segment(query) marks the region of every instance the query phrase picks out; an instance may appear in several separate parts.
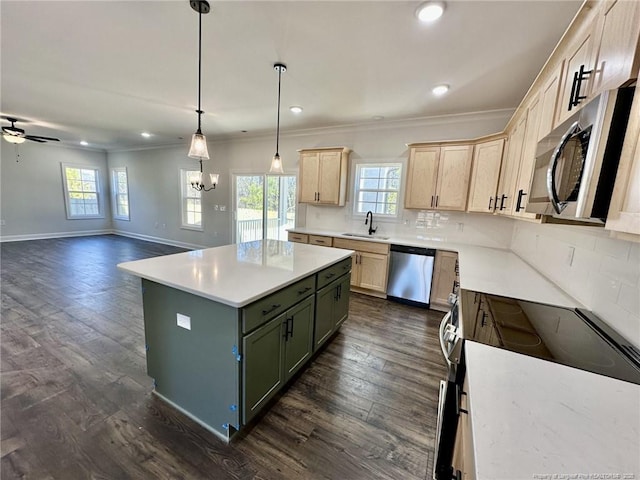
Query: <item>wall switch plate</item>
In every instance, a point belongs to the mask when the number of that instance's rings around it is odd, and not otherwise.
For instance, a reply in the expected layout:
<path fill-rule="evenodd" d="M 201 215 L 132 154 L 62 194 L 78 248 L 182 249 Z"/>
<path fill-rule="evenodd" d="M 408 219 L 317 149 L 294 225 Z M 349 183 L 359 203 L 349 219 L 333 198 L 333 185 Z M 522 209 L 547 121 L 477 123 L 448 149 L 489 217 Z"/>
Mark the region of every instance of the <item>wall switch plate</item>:
<path fill-rule="evenodd" d="M 222 212 L 226 211 L 226 205 L 220 205 L 219 207 L 220 211 L 224 211 Z"/>
<path fill-rule="evenodd" d="M 187 330 L 191 330 L 191 318 L 188 316 L 178 313 L 177 314 L 177 324 L 178 326 Z"/>

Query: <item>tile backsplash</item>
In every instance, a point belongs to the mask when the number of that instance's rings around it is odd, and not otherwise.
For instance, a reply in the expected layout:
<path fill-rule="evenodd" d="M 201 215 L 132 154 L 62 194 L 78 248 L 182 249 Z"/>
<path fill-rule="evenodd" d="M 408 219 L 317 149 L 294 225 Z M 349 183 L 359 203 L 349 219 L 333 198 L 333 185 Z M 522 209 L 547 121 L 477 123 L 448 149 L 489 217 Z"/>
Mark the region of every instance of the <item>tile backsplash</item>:
<path fill-rule="evenodd" d="M 601 318 L 640 348 L 640 244 L 611 238 L 608 232 L 601 228 L 515 222 L 511 247 L 514 252 Z"/>

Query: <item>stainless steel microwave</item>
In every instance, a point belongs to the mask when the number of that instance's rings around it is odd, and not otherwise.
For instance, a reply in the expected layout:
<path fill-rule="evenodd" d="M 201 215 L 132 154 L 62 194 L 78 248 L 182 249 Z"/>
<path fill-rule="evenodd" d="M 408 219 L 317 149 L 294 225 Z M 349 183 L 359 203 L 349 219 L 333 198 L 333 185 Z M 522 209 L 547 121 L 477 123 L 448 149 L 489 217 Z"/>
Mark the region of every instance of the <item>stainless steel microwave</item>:
<path fill-rule="evenodd" d="M 578 112 L 557 127 L 538 143 L 529 201 L 526 207 L 526 212 L 552 216 L 560 219 L 602 223 L 606 220 L 634 93 L 634 88 L 629 87 L 604 92 L 596 97 Z"/>

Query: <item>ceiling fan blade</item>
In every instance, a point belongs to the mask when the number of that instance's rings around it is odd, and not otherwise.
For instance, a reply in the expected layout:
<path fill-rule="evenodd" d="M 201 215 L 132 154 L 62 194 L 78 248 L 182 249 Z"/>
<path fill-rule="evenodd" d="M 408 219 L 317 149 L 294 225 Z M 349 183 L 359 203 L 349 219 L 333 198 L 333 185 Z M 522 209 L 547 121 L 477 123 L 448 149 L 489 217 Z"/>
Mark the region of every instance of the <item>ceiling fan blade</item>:
<path fill-rule="evenodd" d="M 61 141 L 57 138 L 49 137 L 33 135 L 26 135 L 25 138 L 29 140 L 37 141 L 41 142 L 50 141 Z"/>

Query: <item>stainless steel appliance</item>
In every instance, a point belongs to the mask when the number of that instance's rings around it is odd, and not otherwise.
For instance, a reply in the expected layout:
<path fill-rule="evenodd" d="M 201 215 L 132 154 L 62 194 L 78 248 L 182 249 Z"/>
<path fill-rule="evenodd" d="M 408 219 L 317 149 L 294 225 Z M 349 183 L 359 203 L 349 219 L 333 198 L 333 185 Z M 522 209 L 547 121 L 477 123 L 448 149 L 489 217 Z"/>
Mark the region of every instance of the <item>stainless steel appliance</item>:
<path fill-rule="evenodd" d="M 426 248 L 398 245 L 391 245 L 387 292 L 388 299 L 420 307 L 428 307 L 430 296 L 435 254 L 435 250 Z"/>
<path fill-rule="evenodd" d="M 434 472 L 434 479 L 455 478 L 452 466 L 452 456 L 458 422 L 461 395 L 465 372 L 464 342 L 473 341 L 558 363 L 640 385 L 640 351 L 628 341 L 592 313 L 583 309 L 562 307 L 461 289 L 450 313 L 443 318 L 440 329 L 440 341 L 445 358 L 450 366 L 447 379 L 441 383 L 436 440 L 436 458 Z"/>
<path fill-rule="evenodd" d="M 578 112 L 557 127 L 547 136 L 538 143 L 534 171 L 526 211 L 564 219 L 603 223 L 607 215 L 634 93 L 633 87 L 603 92 Z"/>

